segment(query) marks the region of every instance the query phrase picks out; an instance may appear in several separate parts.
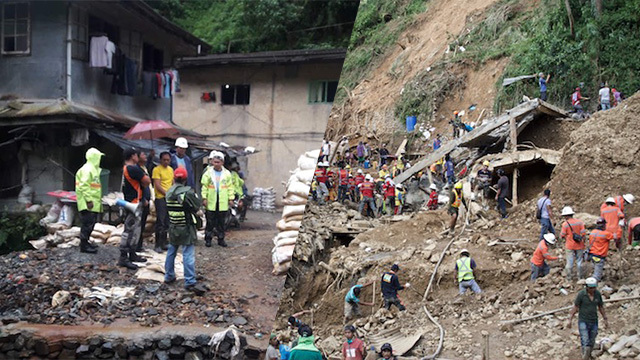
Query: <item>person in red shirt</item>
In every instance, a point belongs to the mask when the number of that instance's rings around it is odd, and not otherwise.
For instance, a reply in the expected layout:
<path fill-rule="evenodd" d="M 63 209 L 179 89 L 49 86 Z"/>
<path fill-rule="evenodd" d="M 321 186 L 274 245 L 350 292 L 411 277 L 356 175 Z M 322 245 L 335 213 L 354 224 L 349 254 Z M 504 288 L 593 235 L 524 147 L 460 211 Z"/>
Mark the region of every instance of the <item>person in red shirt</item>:
<path fill-rule="evenodd" d="M 565 240 L 566 256 L 565 276 L 571 281 L 574 262 L 577 266 L 577 274 L 579 279 L 583 279 L 583 266 L 582 268 L 584 249 L 585 251 L 586 231 L 583 221 L 573 218 L 574 212 L 572 208 L 567 206 L 563 208 L 561 214 L 565 219 L 562 225 L 560 236 Z"/>
<path fill-rule="evenodd" d="M 395 214 L 395 185 L 392 180 L 390 175 L 386 175 L 385 181 L 383 187 L 385 202 L 386 214 L 391 215 Z"/>
<path fill-rule="evenodd" d="M 621 243 L 622 235 L 622 227 L 624 224 L 624 214 L 620 209 L 615 203 L 615 199 L 612 197 L 610 197 L 605 200 L 606 207 L 601 208 L 600 218 L 601 216 L 606 222 L 606 230 L 610 232 L 613 235 L 617 249 L 621 249 L 622 241 Z"/>
<path fill-rule="evenodd" d="M 357 201 L 356 192 L 356 183 L 355 179 L 352 174 L 349 174 L 348 183 L 349 197 L 351 201 Z"/>
<path fill-rule="evenodd" d="M 342 360 L 364 360 L 367 354 L 365 346 L 363 341 L 356 336 L 356 328 L 352 325 L 347 325 L 344 329 L 344 334 L 346 339 L 342 346 Z"/>
<path fill-rule="evenodd" d="M 545 260 L 556 260 L 559 258 L 549 254 L 549 246 L 553 246 L 556 242 L 556 238 L 554 234 L 550 233 L 546 233 L 543 237 L 543 240 L 540 241 L 531 259 L 531 281 L 533 282 L 539 277 L 544 277 L 549 273 L 550 269 L 549 265 L 547 264 Z"/>
<path fill-rule="evenodd" d="M 577 87 L 572 95 L 571 99 L 574 110 L 577 114 L 582 114 L 583 112 L 583 107 L 581 101 L 584 100 L 589 100 L 589 98 L 582 97 L 580 90 L 581 90 L 580 87 Z"/>
<path fill-rule="evenodd" d="M 428 200 L 427 206 L 429 210 L 436 210 L 438 206 L 438 196 L 437 187 L 433 182 L 430 186 L 430 190 L 431 190 L 429 197 L 429 202 Z"/>
<path fill-rule="evenodd" d="M 614 237 L 612 233 L 606 230 L 607 224 L 606 220 L 600 216 L 596 222 L 596 228 L 591 233 L 589 239 L 590 247 L 589 252 L 589 257 L 594 264 L 594 272 L 592 276 L 593 277 L 600 281 L 603 275 L 605 262 L 608 253 L 610 241 L 614 239 Z"/>
<path fill-rule="evenodd" d="M 364 182 L 358 185 L 358 188 L 362 196 L 360 202 L 359 207 L 359 211 L 362 215 L 364 209 L 365 203 L 369 205 L 369 210 L 371 210 L 374 217 L 376 216 L 377 210 L 375 203 L 375 193 L 374 195 L 375 186 L 370 175 L 366 175 Z"/>
<path fill-rule="evenodd" d="M 360 194 L 358 186 L 359 185 L 364 182 L 364 179 L 365 177 L 362 169 L 358 169 L 355 177 L 355 183 L 356 189 L 355 187 L 356 197 L 356 201 L 359 201 L 360 199 Z"/>

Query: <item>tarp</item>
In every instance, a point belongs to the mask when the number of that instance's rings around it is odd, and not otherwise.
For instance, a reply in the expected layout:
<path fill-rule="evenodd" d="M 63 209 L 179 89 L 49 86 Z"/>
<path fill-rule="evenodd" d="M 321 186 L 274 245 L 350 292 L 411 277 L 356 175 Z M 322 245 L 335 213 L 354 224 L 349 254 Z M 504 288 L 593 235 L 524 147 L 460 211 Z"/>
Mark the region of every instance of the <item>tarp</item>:
<path fill-rule="evenodd" d="M 98 135 L 105 138 L 114 143 L 123 149 L 133 147 L 143 150 L 148 151 L 152 149 L 158 154 L 164 151 L 168 151 L 175 148 L 173 140 L 158 139 L 150 140 L 129 140 L 123 138 L 124 133 L 117 131 L 110 131 L 98 129 L 90 129 Z M 197 160 L 208 156 L 209 151 L 202 150 L 197 148 L 191 147 L 190 150 L 191 154 L 190 156 L 192 160 Z"/>
<path fill-rule="evenodd" d="M 381 347 L 384 343 L 389 343 L 392 347 L 395 355 L 403 355 L 413 348 L 422 335 L 421 336 L 421 331 L 416 331 L 416 329 L 412 329 L 410 334 L 403 334 L 400 328 L 393 329 L 384 330 L 376 334 L 370 334 L 369 337 L 370 344 L 374 346 L 377 352 L 379 352 Z"/>

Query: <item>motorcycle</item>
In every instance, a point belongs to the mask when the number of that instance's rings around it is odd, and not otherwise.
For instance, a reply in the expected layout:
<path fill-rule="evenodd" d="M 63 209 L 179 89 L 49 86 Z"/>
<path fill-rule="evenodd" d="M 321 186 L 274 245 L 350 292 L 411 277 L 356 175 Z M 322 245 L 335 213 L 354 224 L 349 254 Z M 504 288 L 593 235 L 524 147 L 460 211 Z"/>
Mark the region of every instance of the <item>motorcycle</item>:
<path fill-rule="evenodd" d="M 228 215 L 225 222 L 226 229 L 233 227 L 238 228 L 240 227 L 240 223 L 246 221 L 246 213 L 249 206 L 250 208 L 252 201 L 252 197 L 248 195 L 244 195 L 239 199 L 234 200 L 233 204 L 234 205 L 230 207 Z"/>

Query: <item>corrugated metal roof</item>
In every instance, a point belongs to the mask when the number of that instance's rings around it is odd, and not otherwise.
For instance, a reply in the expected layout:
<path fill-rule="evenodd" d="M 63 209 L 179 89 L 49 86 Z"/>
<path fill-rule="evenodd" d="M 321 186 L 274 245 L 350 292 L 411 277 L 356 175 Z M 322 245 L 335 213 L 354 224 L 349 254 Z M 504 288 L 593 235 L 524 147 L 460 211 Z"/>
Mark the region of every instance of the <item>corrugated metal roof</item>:
<path fill-rule="evenodd" d="M 388 343 L 392 346 L 394 355 L 402 355 L 408 352 L 412 348 L 413 348 L 422 335 L 421 331 L 405 329 L 405 331 L 409 331 L 409 334 L 404 334 L 401 330 L 401 328 L 390 329 L 384 330 L 376 334 L 369 334 L 369 341 L 375 348 L 378 353 L 381 347 L 384 343 Z"/>
<path fill-rule="evenodd" d="M 269 51 L 265 52 L 219 54 L 196 57 L 185 57 L 177 59 L 176 64 L 178 68 L 205 66 L 214 65 L 245 64 L 294 63 L 317 62 L 340 62 L 344 61 L 346 54 L 346 49 L 304 49 L 300 50 Z"/>

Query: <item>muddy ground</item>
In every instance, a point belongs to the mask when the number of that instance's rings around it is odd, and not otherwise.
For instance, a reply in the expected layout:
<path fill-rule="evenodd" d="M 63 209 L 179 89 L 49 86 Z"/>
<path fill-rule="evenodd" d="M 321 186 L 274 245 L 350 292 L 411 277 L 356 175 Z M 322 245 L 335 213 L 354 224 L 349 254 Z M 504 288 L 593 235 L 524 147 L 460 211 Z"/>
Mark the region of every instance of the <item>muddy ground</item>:
<path fill-rule="evenodd" d="M 102 324 L 116 327 L 120 324 L 132 323 L 142 326 L 188 325 L 200 328 L 207 326 L 225 327 L 234 324 L 250 335 L 269 333 L 279 300 L 283 279 L 271 275 L 271 256 L 272 238 L 277 232 L 274 225 L 278 218 L 277 214 L 250 211 L 240 230 L 234 229 L 227 234 L 228 248 L 215 247 L 207 248 L 200 242 L 196 248 L 196 270 L 198 281 L 211 289 L 204 296 L 197 296 L 184 290 L 182 281 L 169 285 L 149 280 L 139 280 L 133 277 L 134 272 L 116 266 L 119 251 L 116 246 L 102 245 L 97 255 L 80 253 L 78 248 L 63 249 L 54 248 L 7 254 L 0 259 L 0 312 L 4 324 L 20 321 L 31 323 L 65 325 L 83 325 Z M 82 299 L 79 288 L 99 286 L 104 288 L 134 286 L 135 297 L 116 303 L 100 305 L 97 300 Z M 54 309 L 51 304 L 52 295 L 61 289 L 71 292 L 71 301 Z"/>

